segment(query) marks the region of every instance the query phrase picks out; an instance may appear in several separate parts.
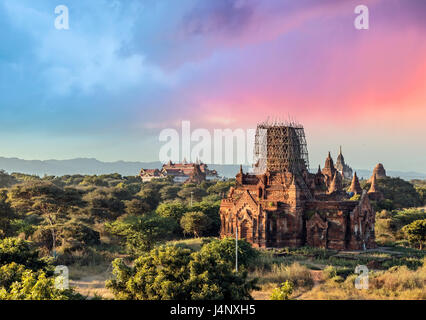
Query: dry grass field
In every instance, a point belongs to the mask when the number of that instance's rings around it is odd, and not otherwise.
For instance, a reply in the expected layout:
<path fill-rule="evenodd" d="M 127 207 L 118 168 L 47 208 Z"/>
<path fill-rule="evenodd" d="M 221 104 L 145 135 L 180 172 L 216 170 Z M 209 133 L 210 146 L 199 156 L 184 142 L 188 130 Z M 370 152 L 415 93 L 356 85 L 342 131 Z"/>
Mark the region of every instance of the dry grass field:
<path fill-rule="evenodd" d="M 114 297 L 112 293 L 105 287 L 105 281 L 112 277 L 111 268 L 108 264 L 97 266 L 96 267 L 90 266 L 85 267 L 79 266 L 71 266 L 69 270 L 70 272 L 70 286 L 74 287 L 77 292 L 91 299 L 113 299 Z"/>
<path fill-rule="evenodd" d="M 257 278 L 260 289 L 252 292 L 252 297 L 257 300 L 269 300 L 274 289 L 287 280 L 294 284 L 294 290 L 289 299 L 308 300 L 334 300 L 357 299 L 365 300 L 378 299 L 403 299 L 426 300 L 426 260 L 424 251 L 412 249 L 395 247 L 390 248 L 382 247 L 372 250 L 368 250 L 364 252 L 354 251 L 339 252 L 330 250 L 308 248 L 269 250 L 261 250 L 259 260 L 249 272 L 249 279 Z M 70 266 L 70 284 L 80 293 L 91 299 L 114 299 L 113 295 L 105 286 L 105 281 L 112 277 L 112 269 L 109 261 L 99 265 L 83 266 Z M 355 288 L 355 265 L 363 264 L 369 266 L 369 290 Z M 188 247 L 194 250 L 199 250 L 206 238 L 172 241 L 168 243 L 179 246 Z"/>

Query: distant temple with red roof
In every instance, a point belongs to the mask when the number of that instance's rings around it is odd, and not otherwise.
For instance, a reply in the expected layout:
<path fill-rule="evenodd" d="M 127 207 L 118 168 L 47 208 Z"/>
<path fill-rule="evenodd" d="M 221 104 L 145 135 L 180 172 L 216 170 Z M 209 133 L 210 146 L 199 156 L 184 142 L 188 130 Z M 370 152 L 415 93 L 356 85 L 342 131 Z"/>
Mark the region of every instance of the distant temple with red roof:
<path fill-rule="evenodd" d="M 141 178 L 143 182 L 147 182 L 152 180 L 161 178 L 172 177 L 174 182 L 179 183 L 194 183 L 198 184 L 204 181 L 209 180 L 215 180 L 220 179 L 216 170 L 209 170 L 207 165 L 197 160 L 195 163 L 187 163 L 186 159 L 181 163 L 174 163 L 171 161 L 163 165 L 161 170 L 157 169 L 142 169 L 140 173 Z"/>

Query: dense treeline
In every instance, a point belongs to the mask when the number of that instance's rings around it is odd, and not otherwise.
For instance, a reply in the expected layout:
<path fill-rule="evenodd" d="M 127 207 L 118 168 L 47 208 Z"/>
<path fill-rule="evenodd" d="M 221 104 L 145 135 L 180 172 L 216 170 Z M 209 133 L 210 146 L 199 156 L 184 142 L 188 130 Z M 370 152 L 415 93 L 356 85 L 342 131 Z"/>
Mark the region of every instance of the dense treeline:
<path fill-rule="evenodd" d="M 152 249 L 154 245 L 166 240 L 192 236 L 217 236 L 220 228 L 219 212 L 220 200 L 234 182 L 232 181 L 204 182 L 200 185 L 188 184 L 182 185 L 174 184 L 169 178 L 142 183 L 138 177 L 124 177 L 118 174 L 95 176 L 71 175 L 59 177 L 49 176 L 41 177 L 19 174 L 8 174 L 0 172 L 0 236 L 4 237 L 17 236 L 35 243 L 42 254 L 56 256 L 61 261 L 73 263 L 73 255 L 79 258 L 90 255 L 90 250 L 106 243 L 121 244 L 127 253 L 136 254 Z"/>
<path fill-rule="evenodd" d="M 204 182 L 200 185 L 188 184 L 174 184 L 169 178 L 142 183 L 139 177 L 124 177 L 118 174 L 112 174 L 96 176 L 70 175 L 60 177 L 50 176 L 41 177 L 16 173 L 10 174 L 0 171 L 0 238 L 18 253 L 15 259 L 10 259 L 0 251 L 0 286 L 2 298 L 18 297 L 18 288 L 13 292 L 12 282 L 16 282 L 17 287 L 23 280 L 38 286 L 44 286 L 44 292 L 35 297 L 27 290 L 26 297 L 53 299 L 75 298 L 73 291 L 61 292 L 53 288 L 52 267 L 61 264 L 77 266 L 108 265 L 116 257 L 136 258 L 146 254 L 166 241 L 199 236 L 218 236 L 220 225 L 219 213 L 220 200 L 234 182 L 230 181 Z M 26 255 L 29 250 L 39 259 L 46 259 L 50 262 L 34 269 L 32 261 L 22 261 L 19 254 Z M 6 275 L 10 273 L 16 273 L 16 277 L 10 280 Z"/>
<path fill-rule="evenodd" d="M 136 176 L 124 177 L 118 174 L 112 174 L 96 176 L 68 175 L 60 177 L 50 176 L 41 177 L 14 173 L 10 175 L 0 171 L 0 237 L 18 236 L 36 244 L 42 254 L 56 256 L 60 262 L 72 263 L 76 262 L 89 263 L 101 258 L 99 254 L 105 245 L 118 251 L 136 256 L 167 240 L 203 236 L 217 236 L 220 228 L 219 210 L 220 200 L 235 181 L 204 182 L 200 185 L 188 184 L 174 184 L 170 179 L 161 179 L 143 183 Z M 373 203 L 377 211 L 397 212 L 405 208 L 423 206 L 425 185 L 421 180 L 408 182 L 400 178 L 388 178 L 378 180 L 378 186 L 384 196 L 384 200 Z M 393 240 L 403 240 L 402 233 L 393 228 Z M 363 181 L 363 187 L 368 190 L 369 184 Z M 425 218 L 421 214 L 417 220 Z"/>
<path fill-rule="evenodd" d="M 381 245 L 399 245 L 416 247 L 422 249 L 426 241 L 426 212 L 424 208 L 408 208 L 406 209 L 389 211 L 385 210 L 376 213 L 376 241 Z"/>
<path fill-rule="evenodd" d="M 414 207 L 425 205 L 422 188 L 417 188 L 411 183 L 400 178 L 388 177 L 377 179 L 378 188 L 385 198 L 378 202 L 372 202 L 377 211 L 384 209 L 390 210 Z M 368 190 L 371 184 L 364 180 L 360 181 L 360 183 L 364 190 Z"/>
<path fill-rule="evenodd" d="M 376 210 L 376 240 L 379 245 L 398 245 L 422 248 L 426 235 L 426 231 L 423 226 L 426 220 L 426 215 L 425 208 L 420 208 L 425 205 L 426 181 L 422 180 L 413 180 L 409 182 L 399 178 L 386 177 L 377 179 L 377 185 L 379 190 L 383 195 L 383 199 L 379 201 L 372 201 L 373 208 Z M 364 180 L 361 184 L 364 190 L 368 190 L 371 184 Z"/>
<path fill-rule="evenodd" d="M 300 278 L 310 278 L 308 269 L 298 266 L 274 267 L 275 259 L 270 260 L 267 253 L 260 253 L 242 240 L 239 245 L 240 272 L 235 272 L 235 243 L 229 239 L 215 240 L 220 230 L 219 208 L 221 199 L 235 183 L 234 180 L 210 182 L 199 184 L 174 184 L 170 179 L 160 179 L 142 183 L 139 177 L 126 177 L 116 174 L 95 176 L 69 175 L 60 177 L 50 176 L 41 177 L 22 174 L 9 174 L 0 171 L 0 299 L 80 299 L 85 298 L 71 290 L 59 290 L 54 285 L 53 269 L 57 265 L 67 265 L 73 270 L 93 267 L 99 273 L 112 268 L 115 278 L 107 281 L 107 286 L 117 299 L 250 299 L 252 290 L 256 288 L 255 278 L 261 278 L 264 271 L 282 274 L 289 279 L 294 278 L 293 271 L 299 270 Z M 424 209 L 425 182 L 420 180 L 409 182 L 396 178 L 378 179 L 379 190 L 384 194 L 384 200 L 372 203 L 376 210 L 376 236 L 379 244 L 408 247 L 423 248 L 425 242 L 426 216 Z M 181 244 L 180 239 L 207 237 L 201 240 L 193 239 L 201 245 L 197 248 Z M 420 260 L 413 261 L 401 262 L 403 266 L 415 262 L 417 268 Z M 369 183 L 362 181 L 363 189 L 369 189 Z M 298 281 L 294 280 L 290 285 L 297 285 Z M 391 260 L 392 265 L 400 262 Z"/>

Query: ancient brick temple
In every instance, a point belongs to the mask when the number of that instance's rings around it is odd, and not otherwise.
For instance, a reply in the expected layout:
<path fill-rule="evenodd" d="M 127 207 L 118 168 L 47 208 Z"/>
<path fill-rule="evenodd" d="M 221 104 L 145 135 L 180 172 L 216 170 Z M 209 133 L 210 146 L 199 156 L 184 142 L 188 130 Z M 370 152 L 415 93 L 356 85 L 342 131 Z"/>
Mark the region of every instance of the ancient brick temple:
<path fill-rule="evenodd" d="M 231 189 L 226 198 L 222 200 L 220 209 L 221 227 L 221 237 L 230 236 L 234 237 L 238 227 L 238 236 L 258 247 L 281 247 L 286 246 L 295 247 L 305 245 L 324 248 L 358 250 L 375 247 L 375 214 L 370 204 L 368 193 L 362 191 L 355 172 L 349 190 L 343 190 L 342 183 L 343 178 L 336 168 L 329 152 L 323 169 L 314 174 L 309 172 L 308 156 L 303 126 L 295 124 L 274 124 L 262 123 L 256 129 L 255 150 L 256 163 L 253 168 L 253 173 L 244 173 L 241 167 L 236 177 L 236 187 Z"/>
<path fill-rule="evenodd" d="M 340 146 L 340 150 L 337 159 L 335 167 L 344 178 L 348 179 L 352 178 L 352 176 L 353 172 L 351 167 L 347 164 L 346 164 L 342 153 L 342 149 Z"/>

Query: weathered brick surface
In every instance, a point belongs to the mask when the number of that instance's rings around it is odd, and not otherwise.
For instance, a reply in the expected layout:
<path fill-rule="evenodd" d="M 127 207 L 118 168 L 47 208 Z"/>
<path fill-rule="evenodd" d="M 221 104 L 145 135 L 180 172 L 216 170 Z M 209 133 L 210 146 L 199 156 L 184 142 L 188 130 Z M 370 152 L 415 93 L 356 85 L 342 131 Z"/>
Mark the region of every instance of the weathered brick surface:
<path fill-rule="evenodd" d="M 374 230 L 375 216 L 367 194 L 363 194 L 359 201 L 350 201 L 349 196 L 342 188 L 340 183 L 334 183 L 332 193 L 328 188 L 332 182 L 326 173 L 339 174 L 333 167 L 331 158 L 326 161 L 326 168 L 316 174 L 305 172 L 297 177 L 290 172 L 280 173 L 273 173 L 268 171 L 263 175 L 251 175 L 240 172 L 237 176 L 237 186 L 231 189 L 227 197 L 223 199 L 220 207 L 221 227 L 221 237 L 235 237 L 235 232 L 238 227 L 238 236 L 245 239 L 257 247 L 296 247 L 304 245 L 342 250 L 346 249 L 357 250 L 376 247 Z M 307 192 L 312 195 L 314 199 L 309 199 Z"/>

